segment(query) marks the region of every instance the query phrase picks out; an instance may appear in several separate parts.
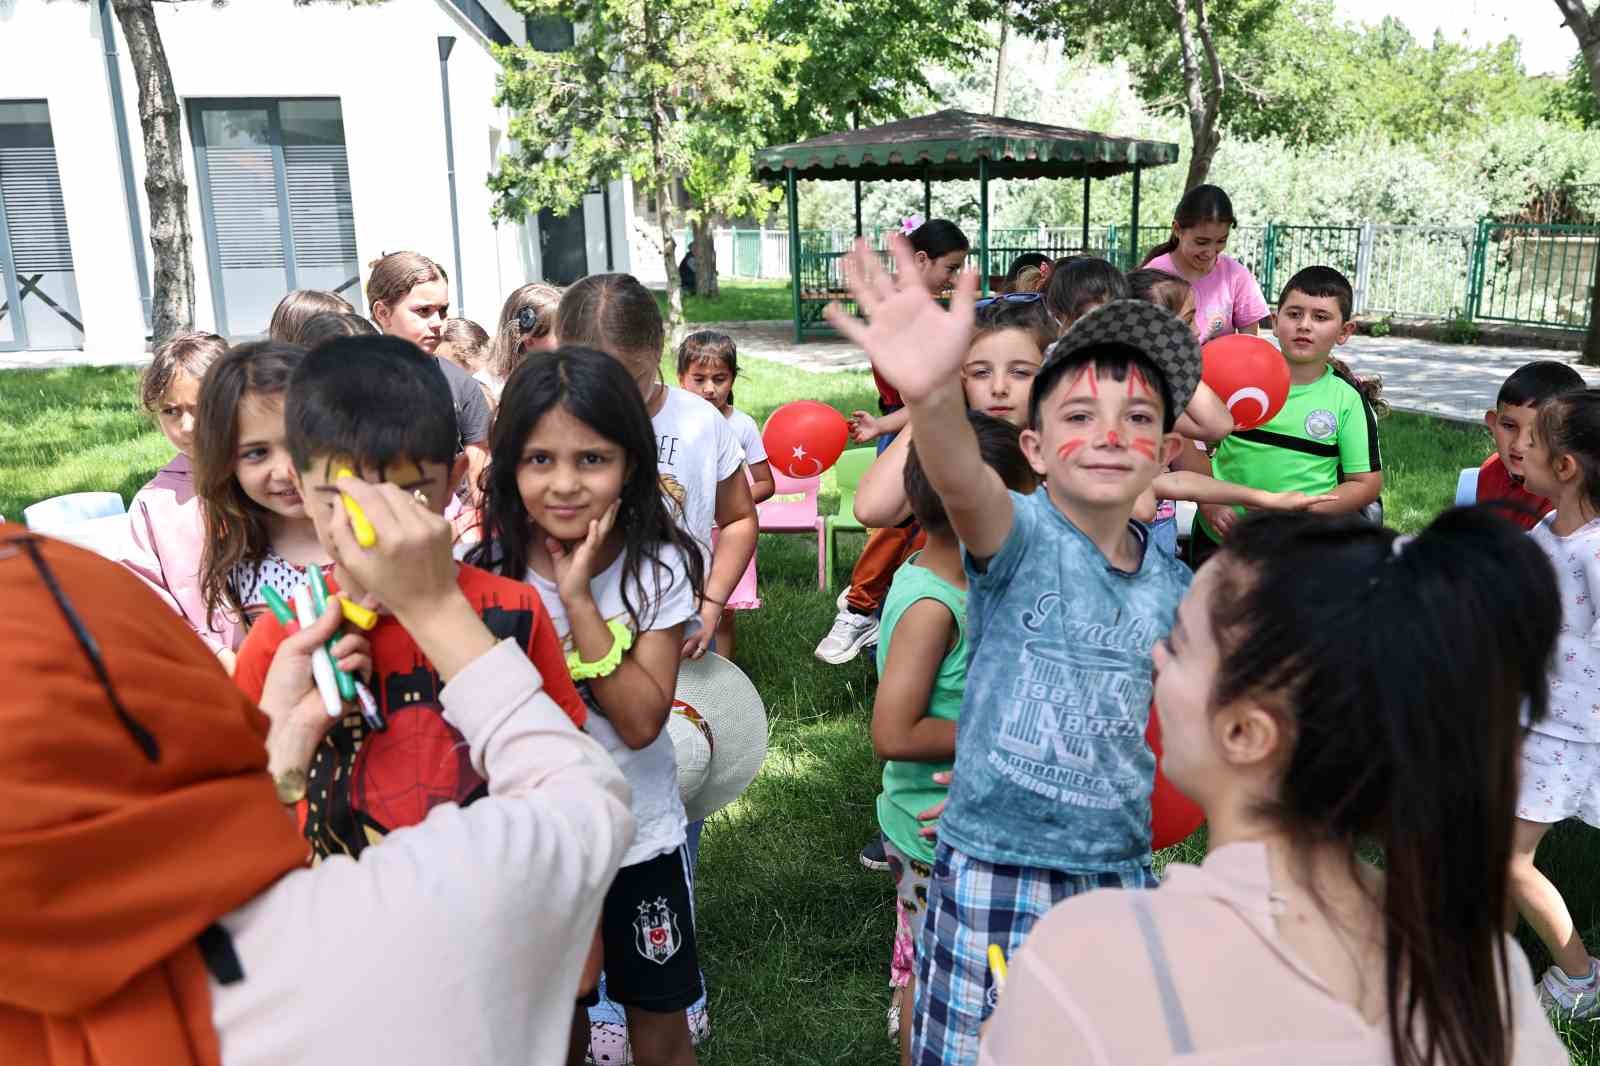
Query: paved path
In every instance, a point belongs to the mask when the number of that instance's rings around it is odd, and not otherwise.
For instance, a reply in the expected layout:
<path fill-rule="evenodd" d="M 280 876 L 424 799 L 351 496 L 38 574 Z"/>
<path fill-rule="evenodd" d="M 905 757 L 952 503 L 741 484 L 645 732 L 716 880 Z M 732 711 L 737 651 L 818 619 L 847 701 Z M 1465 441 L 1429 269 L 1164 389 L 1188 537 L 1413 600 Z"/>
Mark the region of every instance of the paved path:
<path fill-rule="evenodd" d="M 1395 408 L 1479 423 L 1485 410 L 1492 406 L 1501 382 L 1518 366 L 1538 358 L 1574 362 L 1578 353 L 1546 349 L 1455 345 L 1405 338 L 1356 337 L 1338 351 L 1358 374 L 1382 376 L 1385 397 Z M 837 338 L 811 340 L 797 345 L 789 321 L 709 323 L 735 337 L 742 354 L 783 363 L 813 372 L 865 369 L 868 361 L 858 348 Z M 80 351 L 0 353 L 0 370 L 88 365 L 143 365 L 149 355 L 86 355 Z M 1600 368 L 1577 367 L 1590 384 L 1600 386 Z"/>
<path fill-rule="evenodd" d="M 1485 410 L 1492 407 L 1501 382 L 1516 368 L 1535 359 L 1551 359 L 1574 363 L 1578 353 L 1550 349 L 1449 344 L 1406 338 L 1355 337 L 1337 352 L 1359 375 L 1381 375 L 1385 397 L 1395 408 L 1480 423 Z M 824 372 L 867 368 L 867 359 L 857 348 L 837 338 L 794 343 L 791 322 L 714 323 L 736 339 L 741 353 L 814 371 Z M 1600 368 L 1577 367 L 1589 384 L 1600 386 Z"/>

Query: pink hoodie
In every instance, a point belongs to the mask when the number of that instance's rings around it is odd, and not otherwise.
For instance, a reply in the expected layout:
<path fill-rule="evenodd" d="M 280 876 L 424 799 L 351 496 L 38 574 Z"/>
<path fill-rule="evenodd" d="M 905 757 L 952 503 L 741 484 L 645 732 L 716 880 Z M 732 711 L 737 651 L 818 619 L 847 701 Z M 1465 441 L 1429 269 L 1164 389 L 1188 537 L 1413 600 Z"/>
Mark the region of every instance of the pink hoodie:
<path fill-rule="evenodd" d="M 217 612 L 215 629 L 208 625 L 201 587 L 201 563 L 204 541 L 202 501 L 196 497 L 190 459 L 180 453 L 135 495 L 129 510 L 132 546 L 126 557 L 118 560 L 141 578 L 215 651 L 237 648 L 244 634 L 222 611 Z"/>

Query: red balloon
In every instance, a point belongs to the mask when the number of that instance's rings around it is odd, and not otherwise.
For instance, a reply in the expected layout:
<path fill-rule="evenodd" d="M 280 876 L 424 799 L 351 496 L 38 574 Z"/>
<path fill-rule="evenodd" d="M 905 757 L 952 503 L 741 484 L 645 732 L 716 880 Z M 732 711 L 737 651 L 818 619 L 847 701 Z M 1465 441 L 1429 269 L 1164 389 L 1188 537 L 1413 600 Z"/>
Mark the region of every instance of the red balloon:
<path fill-rule="evenodd" d="M 1288 397 L 1290 378 L 1287 361 L 1278 349 L 1265 339 L 1249 334 L 1231 334 L 1206 343 L 1202 349 L 1203 366 L 1202 379 L 1224 402 L 1233 416 L 1237 429 L 1252 429 L 1267 423 L 1281 410 Z"/>
<path fill-rule="evenodd" d="M 798 400 L 780 406 L 769 417 L 763 429 L 763 443 L 771 465 L 791 478 L 802 479 L 818 476 L 834 464 L 842 453 L 848 440 L 849 430 L 845 418 L 832 407 L 814 400 Z"/>
<path fill-rule="evenodd" d="M 1204 821 L 1203 810 L 1165 778 L 1160 767 L 1162 751 L 1160 725 L 1153 700 L 1145 737 L 1156 758 L 1154 785 L 1151 801 L 1152 813 L 1152 850 L 1159 850 L 1181 842 L 1194 833 Z"/>

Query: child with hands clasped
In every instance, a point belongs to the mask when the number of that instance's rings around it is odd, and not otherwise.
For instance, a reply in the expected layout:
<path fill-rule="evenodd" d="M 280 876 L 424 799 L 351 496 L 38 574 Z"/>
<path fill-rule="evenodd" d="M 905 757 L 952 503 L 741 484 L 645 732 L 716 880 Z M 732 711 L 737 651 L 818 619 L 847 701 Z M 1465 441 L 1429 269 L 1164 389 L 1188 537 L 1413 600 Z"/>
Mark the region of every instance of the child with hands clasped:
<path fill-rule="evenodd" d="M 1193 333 L 1167 311 L 1137 301 L 1115 301 L 1081 319 L 1058 344 L 1033 383 L 1022 450 L 1046 487 L 1027 496 L 1012 492 L 983 461 L 965 412 L 958 372 L 971 338 L 975 278 L 964 274 L 947 313 L 920 287 L 897 285 L 862 245 L 851 256 L 851 286 L 869 325 L 831 306 L 828 321 L 867 351 L 876 368 L 906 400 L 922 466 L 964 548 L 971 650 L 950 797 L 941 819 L 919 965 L 912 1061 L 922 1064 L 975 1062 L 980 1026 L 993 1004 L 986 952 L 993 943 L 1009 954 L 1054 902 L 1097 886 L 1151 886 L 1150 805 L 1155 760 L 1144 740 L 1151 695 L 1150 649 L 1169 627 L 1190 575 L 1175 559 L 1147 549 L 1147 531 L 1130 519 L 1134 503 L 1181 444 L 1172 424 L 1199 384 L 1200 357 Z M 911 270 L 905 245 L 895 242 L 903 276 Z"/>
<path fill-rule="evenodd" d="M 702 329 L 687 336 L 679 346 L 677 364 L 680 388 L 701 396 L 724 416 L 735 431 L 742 449 L 753 503 L 757 505 L 772 496 L 775 490 L 775 481 L 759 430 L 754 419 L 734 406 L 733 387 L 738 374 L 737 349 L 734 340 L 725 333 Z M 758 592 L 755 555 L 753 553 L 743 575 L 727 601 L 716 634 L 718 652 L 731 660 L 734 656 L 734 611 L 759 609 L 761 603 Z M 713 555 L 716 547 L 717 533 L 713 530 Z"/>
<path fill-rule="evenodd" d="M 1529 534 L 1552 561 L 1562 605 L 1562 620 L 1550 675 L 1548 714 L 1530 726 L 1523 740 L 1509 887 L 1514 903 L 1550 952 L 1554 963 L 1540 980 L 1539 995 L 1546 1006 L 1576 1020 L 1600 1017 L 1600 962 L 1591 957 L 1559 891 L 1534 864 L 1536 848 L 1554 824 L 1574 816 L 1591 827 L 1600 827 L 1600 623 L 1600 419 L 1600 391 L 1590 389 L 1556 395 L 1540 406 L 1532 435 L 1524 441 L 1522 471 L 1528 491 L 1555 501 L 1555 511 L 1541 520 Z"/>
<path fill-rule="evenodd" d="M 567 345 L 519 367 L 508 380 L 491 440 L 492 461 L 486 495 L 487 540 L 470 556 L 535 587 L 567 652 L 567 665 L 592 713 L 587 730 L 613 755 L 630 786 L 637 833 L 605 901 L 601 923 L 608 996 L 624 1007 L 634 1061 L 644 1066 L 695 1061 L 686 1011 L 701 995 L 686 843 L 686 815 L 678 785 L 673 743 L 665 728 L 674 697 L 682 640 L 704 582 L 702 557 L 660 493 L 654 434 L 644 403 L 623 366 L 600 351 Z M 590 1046 L 587 1007 L 580 1005 L 573 1023 L 573 1062 Z M 647 920 L 651 935 L 643 939 L 637 924 Z"/>

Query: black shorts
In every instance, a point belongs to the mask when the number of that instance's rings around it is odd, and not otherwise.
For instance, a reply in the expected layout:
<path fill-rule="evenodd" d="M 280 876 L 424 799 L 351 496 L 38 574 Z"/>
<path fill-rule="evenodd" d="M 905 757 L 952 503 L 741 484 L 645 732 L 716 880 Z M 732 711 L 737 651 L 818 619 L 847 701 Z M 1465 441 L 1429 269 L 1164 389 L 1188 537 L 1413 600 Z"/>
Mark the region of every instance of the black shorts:
<path fill-rule="evenodd" d="M 664 1013 L 685 1010 L 697 1001 L 702 993 L 694 927 L 687 850 L 682 845 L 666 854 L 620 869 L 604 901 L 601 924 L 607 994 L 620 1005 Z"/>

